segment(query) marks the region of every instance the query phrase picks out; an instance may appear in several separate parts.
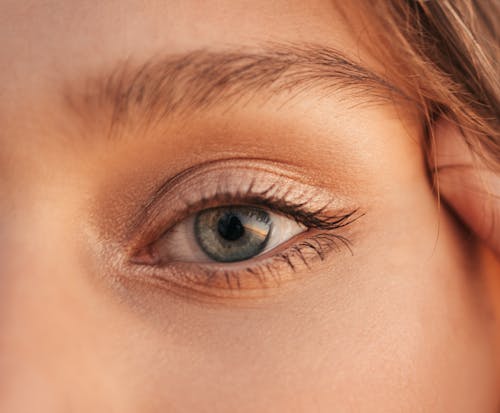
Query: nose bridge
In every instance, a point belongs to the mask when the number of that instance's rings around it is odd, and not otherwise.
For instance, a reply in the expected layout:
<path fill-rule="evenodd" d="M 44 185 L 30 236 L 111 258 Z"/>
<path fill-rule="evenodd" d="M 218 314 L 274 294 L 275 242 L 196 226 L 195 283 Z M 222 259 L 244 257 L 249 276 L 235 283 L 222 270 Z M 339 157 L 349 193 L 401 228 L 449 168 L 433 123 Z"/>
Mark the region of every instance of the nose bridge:
<path fill-rule="evenodd" d="M 0 411 L 22 411 L 27 408 L 33 408 L 38 405 L 37 411 L 48 411 L 51 388 L 51 373 L 46 363 L 49 348 L 54 346 L 51 342 L 53 320 L 48 317 L 50 305 L 54 300 L 42 275 L 46 273 L 43 262 L 21 232 L 6 235 L 4 228 L 1 241 L 0 264 Z M 22 395 L 26 388 L 33 389 L 28 399 Z"/>
<path fill-rule="evenodd" d="M 8 200 L 3 199 L 0 223 L 0 411 L 24 411 L 3 407 L 1 403 L 8 403 L 9 398 L 17 401 L 28 401 L 22 397 L 23 389 L 30 388 L 34 392 L 29 395 L 35 400 L 39 397 L 40 408 L 34 410 L 44 412 L 44 406 L 49 403 L 56 363 L 53 363 L 64 351 L 71 310 L 67 304 L 71 301 L 71 245 L 66 241 L 64 219 L 58 220 L 58 207 L 50 197 L 35 197 L 34 192 L 40 193 L 44 191 L 31 192 L 26 187 L 24 192 L 20 189 L 10 192 Z"/>
<path fill-rule="evenodd" d="M 9 204 L 1 206 L 0 217 L 0 283 L 10 283 L 23 282 L 41 275 L 51 267 L 57 267 L 57 260 L 63 257 L 64 248 L 62 239 L 65 233 L 64 224 L 64 219 L 57 207 L 57 201 L 49 197 L 41 198 L 28 191 L 18 194 L 11 194 Z"/>
<path fill-rule="evenodd" d="M 83 351 L 90 346 L 85 339 L 94 335 L 85 329 L 89 312 L 86 302 L 88 298 L 82 273 L 77 265 L 69 243 L 65 241 L 64 226 L 55 224 L 42 214 L 34 223 L 26 216 L 23 222 L 11 222 L 9 234 L 3 235 L 0 272 L 0 412 L 35 411 L 43 413 L 69 411 L 65 404 L 65 393 L 70 392 L 71 382 L 68 378 L 84 376 L 91 354 Z"/>

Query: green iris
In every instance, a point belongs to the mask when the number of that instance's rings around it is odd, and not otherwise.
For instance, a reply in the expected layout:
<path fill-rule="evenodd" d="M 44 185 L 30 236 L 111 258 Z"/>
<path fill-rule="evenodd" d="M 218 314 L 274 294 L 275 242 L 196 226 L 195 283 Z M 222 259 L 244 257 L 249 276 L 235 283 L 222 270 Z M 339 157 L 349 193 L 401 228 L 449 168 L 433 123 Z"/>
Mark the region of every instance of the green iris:
<path fill-rule="evenodd" d="M 216 261 L 223 262 L 234 262 L 248 259 L 258 254 L 266 247 L 271 231 L 272 225 L 269 214 L 265 211 L 256 207 L 233 206 L 229 207 L 221 207 L 208 209 L 200 212 L 195 218 L 194 229 L 195 235 L 199 245 L 206 255 Z"/>

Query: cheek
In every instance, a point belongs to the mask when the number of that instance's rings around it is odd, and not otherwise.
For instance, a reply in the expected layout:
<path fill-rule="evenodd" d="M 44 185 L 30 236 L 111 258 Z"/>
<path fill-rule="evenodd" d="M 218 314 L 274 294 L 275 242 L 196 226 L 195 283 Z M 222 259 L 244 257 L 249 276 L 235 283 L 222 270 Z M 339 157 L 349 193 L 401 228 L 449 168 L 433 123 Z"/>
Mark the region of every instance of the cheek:
<path fill-rule="evenodd" d="M 353 299 L 349 305 L 353 312 L 347 316 L 352 322 L 341 334 L 348 335 L 349 352 L 343 358 L 349 365 L 342 370 L 348 373 L 348 379 L 341 380 L 343 392 L 349 395 L 349 386 L 355 385 L 367 403 L 382 406 L 402 406 L 406 405 L 417 406 L 428 412 L 451 411 L 494 411 L 497 401 L 494 368 L 491 361 L 494 353 L 493 340 L 489 332 L 482 258 L 470 237 L 449 214 L 444 206 L 439 207 L 426 182 L 415 180 L 411 186 L 400 187 L 393 199 L 382 205 L 383 213 L 375 221 L 371 234 L 356 251 L 356 259 L 362 264 L 352 273 L 361 280 L 349 294 Z"/>

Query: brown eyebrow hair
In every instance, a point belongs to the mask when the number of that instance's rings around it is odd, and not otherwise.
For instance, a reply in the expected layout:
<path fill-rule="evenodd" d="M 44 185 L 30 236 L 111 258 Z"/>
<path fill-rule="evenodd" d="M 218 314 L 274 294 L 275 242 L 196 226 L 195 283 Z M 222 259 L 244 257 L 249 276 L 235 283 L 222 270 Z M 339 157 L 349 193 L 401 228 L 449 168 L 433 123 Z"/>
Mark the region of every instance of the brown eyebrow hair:
<path fill-rule="evenodd" d="M 279 44 L 273 43 L 255 51 L 235 50 L 216 51 L 200 50 L 162 57 L 157 56 L 139 64 L 130 59 L 119 62 L 111 71 L 86 78 L 80 91 L 68 83 L 64 89 L 64 104 L 87 121 L 94 119 L 96 113 L 107 115 L 112 128 L 133 118 L 146 123 L 160 120 L 172 114 L 188 114 L 193 111 L 207 109 L 214 105 L 226 104 L 230 106 L 255 96 L 269 98 L 278 94 L 288 93 L 291 99 L 314 89 L 323 97 L 333 93 L 346 93 L 356 101 L 355 105 L 393 101 L 396 96 L 408 99 L 400 90 L 381 76 L 353 61 L 335 49 L 319 45 L 303 44 Z"/>

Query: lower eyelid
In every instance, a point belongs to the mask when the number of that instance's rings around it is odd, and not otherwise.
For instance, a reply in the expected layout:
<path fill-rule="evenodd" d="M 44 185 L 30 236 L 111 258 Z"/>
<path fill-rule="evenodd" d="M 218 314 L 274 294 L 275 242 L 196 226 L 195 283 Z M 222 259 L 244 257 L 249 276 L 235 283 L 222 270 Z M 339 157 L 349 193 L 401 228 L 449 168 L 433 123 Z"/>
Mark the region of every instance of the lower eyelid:
<path fill-rule="evenodd" d="M 151 266 L 147 272 L 149 279 L 171 290 L 177 291 L 182 290 L 183 294 L 219 297 L 253 297 L 266 295 L 266 290 L 275 289 L 290 281 L 297 280 L 308 274 L 317 261 L 324 261 L 333 253 L 347 251 L 351 253 L 350 244 L 345 237 L 330 232 L 310 231 L 292 238 L 283 248 L 276 248 L 261 256 L 257 256 L 253 259 L 231 264 L 207 263 L 171 262 L 160 268 Z"/>

